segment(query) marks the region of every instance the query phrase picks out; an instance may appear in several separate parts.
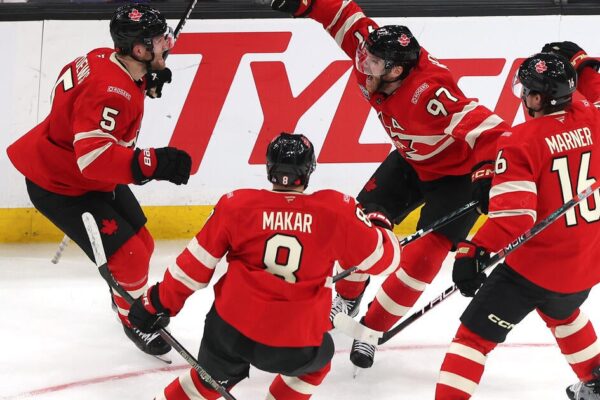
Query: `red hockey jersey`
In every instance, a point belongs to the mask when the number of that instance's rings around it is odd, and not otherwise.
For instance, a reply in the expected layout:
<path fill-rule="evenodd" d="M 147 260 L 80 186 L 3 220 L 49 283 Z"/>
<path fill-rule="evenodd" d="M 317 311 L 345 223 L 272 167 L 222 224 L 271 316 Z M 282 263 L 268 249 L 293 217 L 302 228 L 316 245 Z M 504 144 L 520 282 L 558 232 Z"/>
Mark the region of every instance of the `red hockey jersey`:
<path fill-rule="evenodd" d="M 418 63 L 396 91 L 388 96 L 382 93 L 369 94 L 365 87 L 366 76 L 354 68 L 360 89 L 377 113 L 379 119 L 399 152 L 413 167 L 421 180 L 428 181 L 451 175 L 466 175 L 478 162 L 495 159 L 497 138 L 510 127 L 498 116 L 472 98 L 467 98 L 458 87 L 447 67 L 441 64 L 426 51 L 422 49 Z M 351 1 L 333 0 L 320 0 L 313 3 L 313 8 L 309 16 L 322 24 L 350 58 L 354 60 L 357 47 L 377 24 L 365 15 L 357 4 Z"/>
<path fill-rule="evenodd" d="M 512 131 L 502 136 L 499 142 L 495 176 L 490 194 L 489 218 L 474 237 L 473 242 L 494 252 L 504 247 L 518 236 L 595 182 L 600 176 L 600 112 L 588 101 L 577 101 L 565 110 L 538 118 L 514 127 Z M 600 257 L 600 194 L 596 191 L 593 195 L 510 254 L 506 261 L 509 266 L 536 284 L 550 290 L 563 293 L 571 293 L 587 289 L 600 282 L 600 269 L 597 264 Z M 578 90 L 587 95 L 600 106 L 600 74 L 587 67 L 580 75 Z M 589 88 L 597 88 L 594 95 Z"/>
<path fill-rule="evenodd" d="M 133 158 L 133 150 L 141 124 L 144 104 L 144 83 L 137 83 L 115 57 L 113 49 L 96 49 L 65 66 L 62 70 L 54 88 L 51 112 L 45 120 L 8 147 L 7 153 L 14 166 L 29 179 L 46 190 L 65 195 L 80 195 L 90 191 L 113 191 L 116 184 L 132 183 L 131 163 Z"/>
<path fill-rule="evenodd" d="M 228 271 L 215 285 L 215 307 L 220 316 L 247 337 L 264 344 L 277 347 L 320 346 L 324 332 L 330 329 L 329 314 L 332 299 L 331 278 L 334 263 L 338 261 L 343 270 L 355 265 L 362 271 L 372 274 L 390 273 L 400 265 L 400 246 L 393 232 L 372 226 L 353 198 L 332 190 L 325 190 L 310 194 L 243 189 L 229 193 L 220 199 L 207 223 L 167 270 L 159 287 L 161 303 L 174 314 L 179 312 L 187 298 L 196 290 L 207 286 L 220 259 L 227 253 Z"/>

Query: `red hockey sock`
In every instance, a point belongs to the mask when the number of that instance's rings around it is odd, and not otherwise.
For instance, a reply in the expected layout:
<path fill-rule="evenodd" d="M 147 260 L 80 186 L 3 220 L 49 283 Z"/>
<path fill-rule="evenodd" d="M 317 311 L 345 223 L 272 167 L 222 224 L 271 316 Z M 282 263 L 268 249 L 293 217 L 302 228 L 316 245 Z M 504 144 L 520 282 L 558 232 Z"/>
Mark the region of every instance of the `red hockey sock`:
<path fill-rule="evenodd" d="M 133 297 L 136 298 L 143 294 L 146 288 L 151 252 L 149 249 L 149 243 L 152 239 L 147 230 L 143 227 L 139 232 L 128 240 L 109 258 L 108 263 L 109 268 L 116 281 Z M 126 301 L 113 291 L 113 298 L 118 308 L 119 317 L 123 323 L 129 326 L 127 319 L 128 312 L 130 307 Z"/>
<path fill-rule="evenodd" d="M 402 254 L 401 267 L 387 278 L 378 292 L 374 300 L 370 305 L 365 317 L 364 323 L 370 328 L 380 331 L 387 331 L 401 318 L 405 315 L 416 302 L 427 286 L 437 274 L 451 247 L 451 242 L 444 236 L 435 233 L 431 233 L 404 247 Z"/>
<path fill-rule="evenodd" d="M 471 331 L 461 324 L 449 348 L 442 364 L 440 373 L 436 387 L 435 400 L 464 400 L 469 399 L 477 387 L 484 371 L 485 363 L 488 353 L 495 348 L 497 344 L 483 338 Z"/>
<path fill-rule="evenodd" d="M 326 366 L 317 371 L 297 377 L 281 376 L 283 375 L 278 374 L 270 386 L 267 400 L 305 400 L 309 399 L 328 373 L 331 367 L 331 363 L 328 363 Z"/>
<path fill-rule="evenodd" d="M 200 399 L 213 400 L 217 399 L 221 396 L 217 391 L 208 388 L 203 384 L 196 371 L 192 369 L 190 369 L 174 380 L 167 386 L 161 394 L 156 396 L 154 400 L 181 400 Z"/>
<path fill-rule="evenodd" d="M 577 309 L 571 316 L 563 320 L 556 320 L 544 314 L 538 310 L 538 313 L 545 322 L 552 332 L 562 353 L 579 379 L 585 382 L 593 379 L 592 370 L 600 365 L 600 346 L 593 325 L 586 315 Z"/>

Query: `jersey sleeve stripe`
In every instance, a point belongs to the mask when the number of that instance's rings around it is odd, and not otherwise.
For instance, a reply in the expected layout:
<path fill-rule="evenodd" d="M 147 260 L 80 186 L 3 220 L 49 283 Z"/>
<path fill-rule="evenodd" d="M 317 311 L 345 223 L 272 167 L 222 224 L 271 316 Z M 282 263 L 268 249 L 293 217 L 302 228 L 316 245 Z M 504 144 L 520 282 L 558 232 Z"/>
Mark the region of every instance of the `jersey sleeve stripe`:
<path fill-rule="evenodd" d="M 292 377 L 281 375 L 282 380 L 284 381 L 286 385 L 296 392 L 305 395 L 312 395 L 315 391 L 317 386 L 304 381 L 297 377 Z"/>
<path fill-rule="evenodd" d="M 81 156 L 77 160 L 77 164 L 81 172 L 82 171 L 99 157 L 111 146 L 114 144 L 110 142 L 99 148 L 93 150 Z"/>
<path fill-rule="evenodd" d="M 467 133 L 464 140 L 468 143 L 471 148 L 474 148 L 476 142 L 479 137 L 483 132 L 491 129 L 504 122 L 498 115 L 492 114 L 478 126 L 474 129 Z"/>
<path fill-rule="evenodd" d="M 343 26 L 339 29 L 334 38 L 337 44 L 341 47 L 345 36 L 346 32 L 350 31 L 352 27 L 356 22 L 365 17 L 364 13 L 358 12 L 353 15 L 345 20 Z"/>
<path fill-rule="evenodd" d="M 344 10 L 350 3 L 350 1 L 343 1 L 341 5 L 333 19 L 329 25 L 325 28 L 327 32 L 331 32 L 331 29 L 336 25 L 340 18 Z"/>
<path fill-rule="evenodd" d="M 476 382 L 472 381 L 461 376 L 456 374 L 444 371 L 441 371 L 439 376 L 438 383 L 441 384 L 446 385 L 472 395 L 476 389 L 478 385 Z"/>
<path fill-rule="evenodd" d="M 489 218 L 494 218 L 511 217 L 527 215 L 533 218 L 534 223 L 537 218 L 537 214 L 536 210 L 530 209 L 513 209 L 511 210 L 490 211 L 488 215 Z"/>
<path fill-rule="evenodd" d="M 507 181 L 495 185 L 491 188 L 489 196 L 490 199 L 497 196 L 510 193 L 519 192 L 530 192 L 537 195 L 537 188 L 535 182 L 531 181 Z"/>
<path fill-rule="evenodd" d="M 448 125 L 444 131 L 445 134 L 452 135 L 454 130 L 461 122 L 466 115 L 470 112 L 477 108 L 479 104 L 475 101 L 472 101 L 464 107 L 462 111 L 457 113 L 453 114 L 449 125 Z"/>
<path fill-rule="evenodd" d="M 448 350 L 448 352 L 470 360 L 484 366 L 487 358 L 484 354 L 477 350 L 473 348 L 453 341 Z"/>
<path fill-rule="evenodd" d="M 377 244 L 373 252 L 362 261 L 357 267 L 358 269 L 363 271 L 367 270 L 377 263 L 380 260 L 384 253 L 383 239 L 381 231 L 377 228 Z"/>
<path fill-rule="evenodd" d="M 167 268 L 172 277 L 177 281 L 181 283 L 188 288 L 193 291 L 195 291 L 206 287 L 208 283 L 196 281 L 188 275 L 176 264 L 172 264 Z"/>
<path fill-rule="evenodd" d="M 99 129 L 94 130 L 86 132 L 75 133 L 73 143 L 78 142 L 76 141 L 92 138 L 98 138 L 109 139 L 117 143 L 117 139 L 112 135 Z"/>
<path fill-rule="evenodd" d="M 557 326 L 554 330 L 554 336 L 557 338 L 564 338 L 569 336 L 578 332 L 589 322 L 589 318 L 584 313 L 580 313 L 575 320 L 569 324 Z"/>
<path fill-rule="evenodd" d="M 422 292 L 426 289 L 427 285 L 426 283 L 416 279 L 407 274 L 403 268 L 399 268 L 396 273 L 396 277 L 403 283 L 412 289 Z"/>
<path fill-rule="evenodd" d="M 394 233 L 390 230 L 384 229 L 384 231 L 387 235 L 392 247 L 393 252 L 393 256 L 391 261 L 389 265 L 381 272 L 381 275 L 388 275 L 397 269 L 400 263 L 400 259 L 401 251 L 399 243 L 397 238 Z"/>
<path fill-rule="evenodd" d="M 187 247 L 189 251 L 194 257 L 197 260 L 207 267 L 207 268 L 214 269 L 220 259 L 213 256 L 202 246 L 198 242 L 196 238 L 193 238 L 189 243 Z"/>

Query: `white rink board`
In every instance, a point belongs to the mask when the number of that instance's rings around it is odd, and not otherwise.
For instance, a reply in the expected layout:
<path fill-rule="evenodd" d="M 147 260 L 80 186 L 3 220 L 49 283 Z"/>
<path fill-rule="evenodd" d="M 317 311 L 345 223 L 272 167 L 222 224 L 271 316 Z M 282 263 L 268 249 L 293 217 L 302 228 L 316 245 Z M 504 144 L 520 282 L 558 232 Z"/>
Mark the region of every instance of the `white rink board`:
<path fill-rule="evenodd" d="M 299 97 L 333 61 L 348 59 L 316 22 L 309 20 L 276 19 L 272 20 L 192 20 L 187 23 L 183 35 L 215 33 L 217 38 L 236 33 L 263 33 L 281 36 L 292 35 L 283 50 L 274 52 L 249 52 L 242 56 L 232 75 L 213 73 L 210 86 L 193 86 L 195 74 L 210 70 L 220 72 L 220 61 L 225 68 L 231 49 L 224 47 L 210 54 L 210 62 L 203 63 L 204 54 L 177 54 L 177 47 L 167 60 L 174 74 L 174 82 L 165 88 L 163 99 L 146 101 L 146 112 L 138 147 L 165 146 L 176 134 L 183 135 L 193 142 L 197 136 L 211 137 L 206 146 L 195 144 L 185 149 L 192 152 L 206 148 L 199 167 L 187 186 L 174 188 L 167 183 L 156 183 L 135 189 L 143 205 L 213 205 L 221 194 L 239 187 L 267 187 L 264 166 L 248 162 L 266 117 L 261 103 L 270 90 L 259 92 L 255 68 L 283 66 L 293 97 Z M 437 58 L 444 60 L 462 59 L 463 66 L 471 66 L 471 76 L 462 77 L 458 84 L 468 96 L 479 98 L 482 103 L 494 110 L 503 96 L 514 96 L 503 89 L 514 60 L 539 51 L 544 43 L 559 40 L 574 40 L 592 55 L 600 55 L 600 42 L 595 40 L 600 29 L 600 16 L 537 16 L 531 17 L 447 18 L 388 18 L 376 20 L 381 24 L 404 24 L 410 27 L 422 45 Z M 94 48 L 111 46 L 107 21 L 47 21 L 43 22 L 0 22 L 0 32 L 8 39 L 4 61 L 0 67 L 0 78 L 3 91 L 0 102 L 0 139 L 3 150 L 0 154 L 0 174 L 4 183 L 0 198 L 0 208 L 30 207 L 22 177 L 7 161 L 5 147 L 46 116 L 49 109 L 50 92 L 60 69 L 68 62 Z M 319 150 L 331 136 L 330 127 L 350 75 L 347 70 L 291 122 L 296 131 L 307 134 Z M 311 182 L 311 189 L 332 188 L 356 195 L 379 162 L 361 158 L 360 154 L 347 158 L 344 149 L 334 150 L 332 154 L 343 161 L 321 162 Z M 220 104 L 217 100 L 198 103 L 191 101 L 191 92 L 212 97 L 211 91 L 228 86 L 213 125 L 199 134 L 193 130 L 175 133 L 185 107 L 200 115 L 214 113 Z M 354 141 L 353 146 L 370 143 L 392 146 L 372 111 L 359 129 L 360 139 Z M 479 59 L 494 59 L 500 68 L 492 75 L 487 71 L 479 71 Z M 510 122 L 523 122 L 522 109 L 502 116 Z M 260 82 L 270 88 L 268 76 Z M 291 100 L 280 107 L 287 109 L 293 104 Z"/>

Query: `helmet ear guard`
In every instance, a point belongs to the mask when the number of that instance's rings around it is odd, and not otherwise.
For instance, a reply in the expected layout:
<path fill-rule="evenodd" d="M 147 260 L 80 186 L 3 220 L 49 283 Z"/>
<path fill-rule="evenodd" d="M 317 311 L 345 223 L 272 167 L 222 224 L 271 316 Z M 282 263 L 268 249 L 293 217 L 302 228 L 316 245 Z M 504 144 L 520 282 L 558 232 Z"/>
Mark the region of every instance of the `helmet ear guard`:
<path fill-rule="evenodd" d="M 304 135 L 283 132 L 272 140 L 267 149 L 266 158 L 266 162 L 268 179 L 271 183 L 287 187 L 303 186 L 305 189 L 308 184 L 310 176 L 316 167 L 314 148 L 312 144 Z"/>

